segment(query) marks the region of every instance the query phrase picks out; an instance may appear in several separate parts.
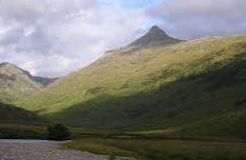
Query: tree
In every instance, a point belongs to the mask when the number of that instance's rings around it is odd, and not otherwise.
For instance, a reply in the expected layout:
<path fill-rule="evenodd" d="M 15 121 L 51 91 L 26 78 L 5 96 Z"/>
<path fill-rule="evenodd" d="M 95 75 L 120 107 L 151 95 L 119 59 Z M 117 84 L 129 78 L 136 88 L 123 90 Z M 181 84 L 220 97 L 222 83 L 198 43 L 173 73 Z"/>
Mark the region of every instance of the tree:
<path fill-rule="evenodd" d="M 66 140 L 70 139 L 71 134 L 69 129 L 66 125 L 62 124 L 58 123 L 60 124 L 55 124 L 48 126 L 47 130 L 48 132 L 48 139 L 53 140 Z"/>

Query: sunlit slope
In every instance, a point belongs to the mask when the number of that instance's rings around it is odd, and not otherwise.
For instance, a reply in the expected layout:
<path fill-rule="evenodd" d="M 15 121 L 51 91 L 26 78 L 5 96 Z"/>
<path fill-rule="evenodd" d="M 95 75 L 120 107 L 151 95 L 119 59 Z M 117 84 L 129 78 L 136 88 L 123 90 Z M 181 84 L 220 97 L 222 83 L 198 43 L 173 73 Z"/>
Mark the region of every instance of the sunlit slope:
<path fill-rule="evenodd" d="M 39 112 L 53 119 L 58 119 L 73 125 L 94 129 L 142 130 L 146 129 L 169 128 L 176 127 L 202 120 L 206 118 L 234 111 L 241 107 L 245 107 L 246 73 L 246 37 L 244 36 L 226 38 L 216 37 L 211 37 L 174 44 L 167 46 L 132 51 L 125 48 L 117 50 L 106 55 L 95 63 L 74 73 L 54 84 L 37 94 L 30 97 L 24 101 L 18 102 L 19 106 L 27 106 L 26 109 Z"/>

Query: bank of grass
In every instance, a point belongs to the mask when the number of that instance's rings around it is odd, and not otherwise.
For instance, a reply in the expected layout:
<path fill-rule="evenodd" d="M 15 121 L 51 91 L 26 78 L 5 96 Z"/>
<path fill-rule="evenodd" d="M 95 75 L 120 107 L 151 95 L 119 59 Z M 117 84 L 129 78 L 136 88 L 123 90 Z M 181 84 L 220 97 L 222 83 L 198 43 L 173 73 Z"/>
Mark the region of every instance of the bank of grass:
<path fill-rule="evenodd" d="M 87 151 L 94 153 L 115 156 L 121 156 L 134 157 L 140 160 L 246 160 L 246 143 L 241 142 L 230 142 L 206 141 L 184 140 L 179 140 L 157 139 L 113 139 L 91 138 L 83 138 L 85 139 L 75 140 L 64 145 L 69 148 Z"/>
<path fill-rule="evenodd" d="M 46 128 L 46 126 L 38 126 L 30 125 L 12 124 L 6 124 L 0 123 L 0 138 L 3 139 L 46 139 L 47 135 Z"/>
<path fill-rule="evenodd" d="M 47 139 L 48 135 L 48 133 L 47 129 L 50 124 L 48 123 L 40 125 L 23 124 L 9 123 L 0 123 L 0 139 L 43 139 Z M 91 136 L 99 136 L 99 135 L 104 137 L 108 135 L 104 134 L 102 134 L 86 133 L 89 132 L 81 128 L 73 128 L 69 127 L 69 129 L 71 132 L 71 139 L 84 137 Z"/>

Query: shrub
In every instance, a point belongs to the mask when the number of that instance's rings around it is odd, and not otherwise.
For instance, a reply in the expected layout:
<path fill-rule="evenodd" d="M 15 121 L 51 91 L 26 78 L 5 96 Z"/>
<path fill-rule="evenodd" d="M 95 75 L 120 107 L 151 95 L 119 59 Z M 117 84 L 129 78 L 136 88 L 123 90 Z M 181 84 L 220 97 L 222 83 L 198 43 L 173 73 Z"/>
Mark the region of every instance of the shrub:
<path fill-rule="evenodd" d="M 71 135 L 69 128 L 66 125 L 62 124 L 54 124 L 47 127 L 49 128 L 47 128 L 48 134 L 48 139 L 53 140 L 66 140 L 70 139 L 70 135 Z"/>

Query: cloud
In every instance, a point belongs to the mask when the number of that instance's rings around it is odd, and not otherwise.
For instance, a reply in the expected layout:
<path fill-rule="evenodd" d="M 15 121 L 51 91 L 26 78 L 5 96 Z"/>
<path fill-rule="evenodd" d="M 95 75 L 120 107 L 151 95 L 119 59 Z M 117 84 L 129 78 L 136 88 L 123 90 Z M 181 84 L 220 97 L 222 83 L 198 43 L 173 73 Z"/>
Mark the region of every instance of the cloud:
<path fill-rule="evenodd" d="M 226 35 L 241 34 L 246 32 L 246 26 L 245 28 L 246 18 L 246 0 L 183 0 L 171 0 L 173 1 L 168 1 L 158 6 L 150 8 L 147 11 L 149 16 L 158 18 L 160 23 L 168 32 L 177 37 L 185 39 L 195 38 L 204 36 L 213 35 Z"/>
<path fill-rule="evenodd" d="M 96 0 L 12 0 L 0 0 L 0 61 L 7 61 L 13 63 L 30 71 L 34 74 L 52 77 L 62 76 L 72 71 L 82 67 L 94 61 L 102 55 L 106 50 L 118 47 L 132 41 L 138 30 L 142 25 L 146 19 L 143 10 L 134 10 L 128 11 L 121 8 L 117 5 L 106 5 Z"/>

